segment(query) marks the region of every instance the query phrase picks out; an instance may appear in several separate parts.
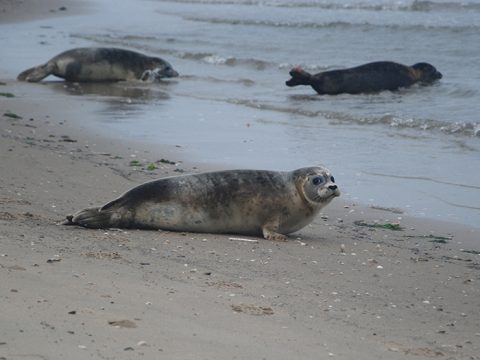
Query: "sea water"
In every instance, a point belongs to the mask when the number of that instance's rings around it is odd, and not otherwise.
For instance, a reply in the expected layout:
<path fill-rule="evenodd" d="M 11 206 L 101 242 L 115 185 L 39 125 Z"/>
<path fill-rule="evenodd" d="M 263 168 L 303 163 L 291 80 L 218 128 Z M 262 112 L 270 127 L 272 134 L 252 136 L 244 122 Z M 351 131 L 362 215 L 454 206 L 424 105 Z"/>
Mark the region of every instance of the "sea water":
<path fill-rule="evenodd" d="M 181 147 L 183 156 L 197 162 L 229 168 L 259 168 L 285 170 L 321 163 L 331 169 L 345 199 L 374 206 L 399 209 L 409 214 L 480 226 L 480 1 L 294 0 L 130 0 L 126 1 L 92 0 L 88 14 L 16 24 L 1 25 L 2 77 L 13 76 L 25 68 L 41 63 L 63 50 L 78 46 L 117 46 L 163 57 L 180 73 L 181 77 L 156 84 L 78 85 L 60 86 L 56 81 L 48 86 L 106 104 L 98 116 L 87 120 L 92 127 L 116 137 Z M 288 88 L 284 85 L 292 66 L 300 66 L 312 73 L 355 66 L 377 60 L 390 60 L 409 65 L 419 62 L 430 62 L 443 74 L 443 78 L 431 86 L 415 86 L 394 92 L 386 91 L 378 94 L 319 96 L 309 87 Z"/>

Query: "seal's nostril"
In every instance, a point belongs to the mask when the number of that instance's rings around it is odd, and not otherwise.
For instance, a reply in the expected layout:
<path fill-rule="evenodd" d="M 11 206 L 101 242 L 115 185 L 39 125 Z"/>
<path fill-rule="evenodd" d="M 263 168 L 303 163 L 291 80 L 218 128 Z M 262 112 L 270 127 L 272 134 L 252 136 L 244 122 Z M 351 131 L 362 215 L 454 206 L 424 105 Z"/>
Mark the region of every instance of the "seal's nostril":
<path fill-rule="evenodd" d="M 336 190 L 337 189 L 337 185 L 331 185 L 327 187 L 331 190 Z"/>

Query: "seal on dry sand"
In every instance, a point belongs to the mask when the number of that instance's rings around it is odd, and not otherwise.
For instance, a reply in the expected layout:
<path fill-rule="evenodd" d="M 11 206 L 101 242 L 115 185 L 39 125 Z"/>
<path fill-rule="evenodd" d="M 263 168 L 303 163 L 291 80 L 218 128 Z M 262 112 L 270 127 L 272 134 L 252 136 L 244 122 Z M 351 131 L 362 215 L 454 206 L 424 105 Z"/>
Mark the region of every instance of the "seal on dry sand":
<path fill-rule="evenodd" d="M 72 82 L 89 82 L 112 81 L 135 80 L 147 80 L 151 81 L 178 76 L 178 74 L 167 61 L 157 57 L 151 57 L 134 51 L 117 48 L 75 48 L 64 52 L 50 59 L 47 63 L 25 70 L 16 77 L 19 81 L 38 82 L 51 74 Z"/>
<path fill-rule="evenodd" d="M 409 66 L 387 61 L 382 61 L 365 64 L 357 67 L 340 70 L 327 71 L 312 75 L 299 67 L 294 68 L 290 71 L 291 79 L 286 81 L 286 85 L 290 87 L 301 85 L 310 85 L 318 94 L 322 95 L 326 94 L 333 95 L 344 93 L 354 94 L 365 93 L 373 93 L 388 90 L 392 91 L 402 87 L 407 87 L 417 83 L 426 84 L 430 84 L 437 80 L 442 78 L 442 74 L 432 65 L 424 62 Z"/>
<path fill-rule="evenodd" d="M 258 235 L 270 240 L 286 241 L 285 235 L 298 230 L 310 223 L 318 212 L 335 197 L 339 196 L 340 192 L 329 170 L 322 167 L 307 167 L 288 172 L 283 172 L 260 170 L 236 170 L 212 172 L 163 178 L 142 184 L 128 191 L 120 197 L 100 207 L 89 208 L 68 216 L 65 225 L 78 225 L 90 228 L 123 228 L 156 229 L 177 231 Z"/>

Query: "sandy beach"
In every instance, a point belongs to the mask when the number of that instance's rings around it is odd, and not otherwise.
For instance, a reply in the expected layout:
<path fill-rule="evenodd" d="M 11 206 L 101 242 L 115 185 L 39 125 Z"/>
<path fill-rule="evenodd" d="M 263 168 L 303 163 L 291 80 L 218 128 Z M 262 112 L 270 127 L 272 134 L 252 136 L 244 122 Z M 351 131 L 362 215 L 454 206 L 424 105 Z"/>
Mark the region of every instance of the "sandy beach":
<path fill-rule="evenodd" d="M 153 148 L 140 143 L 118 142 L 80 127 L 83 118 L 95 116 L 95 104 L 61 92 L 46 96 L 42 85 L 19 83 L 13 79 L 0 79 L 0 206 L 0 359 L 291 359 L 480 359 L 480 237 L 478 228 L 406 217 L 393 211 L 365 207 L 339 199 L 327 207 L 311 225 L 290 236 L 288 242 L 282 243 L 241 236 L 110 229 L 94 230 L 57 225 L 69 214 L 85 207 L 103 204 L 142 182 L 163 176 L 211 169 L 188 161 L 173 147 Z M 9 2 L 1 2 L 3 18 L 15 13 Z M 64 4 L 52 1 L 49 7 L 57 9 Z M 148 164 L 155 164 L 156 170 L 147 170 Z"/>

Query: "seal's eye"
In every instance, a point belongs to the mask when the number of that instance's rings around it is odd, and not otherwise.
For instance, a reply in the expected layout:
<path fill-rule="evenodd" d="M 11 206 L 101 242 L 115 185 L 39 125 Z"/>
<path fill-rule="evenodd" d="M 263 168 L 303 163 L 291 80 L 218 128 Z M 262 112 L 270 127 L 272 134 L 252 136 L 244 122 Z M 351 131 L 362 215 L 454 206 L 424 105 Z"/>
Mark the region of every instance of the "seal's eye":
<path fill-rule="evenodd" d="M 335 182 L 335 180 L 333 176 L 330 177 L 331 182 Z"/>
<path fill-rule="evenodd" d="M 322 176 L 318 176 L 313 178 L 312 183 L 315 185 L 320 185 L 324 182 L 324 178 Z"/>

